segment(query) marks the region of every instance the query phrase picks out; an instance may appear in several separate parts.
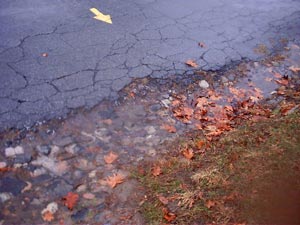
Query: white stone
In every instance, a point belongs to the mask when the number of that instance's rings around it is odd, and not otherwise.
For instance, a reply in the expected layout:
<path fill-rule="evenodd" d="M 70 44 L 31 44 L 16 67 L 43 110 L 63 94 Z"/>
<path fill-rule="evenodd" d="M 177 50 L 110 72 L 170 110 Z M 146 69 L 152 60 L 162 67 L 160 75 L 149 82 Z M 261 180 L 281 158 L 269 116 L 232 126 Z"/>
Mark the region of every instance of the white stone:
<path fill-rule="evenodd" d="M 200 87 L 205 89 L 209 88 L 209 85 L 207 81 L 203 80 L 202 79 L 199 83 L 199 85 Z"/>
<path fill-rule="evenodd" d="M 146 127 L 145 128 L 146 132 L 151 135 L 152 133 L 153 135 L 156 131 L 156 130 L 154 126 L 148 126 Z"/>
<path fill-rule="evenodd" d="M 24 154 L 24 150 L 23 147 L 19 146 L 16 146 L 15 149 L 15 154 L 18 154 L 16 155 L 20 154 Z"/>
<path fill-rule="evenodd" d="M 12 195 L 10 193 L 4 192 L 2 193 L 0 193 L 0 199 L 2 203 L 6 202 L 7 200 L 11 199 Z"/>
<path fill-rule="evenodd" d="M 24 154 L 24 151 L 23 147 L 19 146 L 14 147 L 16 148 L 10 147 L 5 149 L 5 153 L 6 157 L 15 157 L 15 156 L 20 154 Z"/>
<path fill-rule="evenodd" d="M 5 150 L 5 156 L 8 157 L 14 157 L 15 155 L 15 149 L 11 147 L 7 148 Z"/>

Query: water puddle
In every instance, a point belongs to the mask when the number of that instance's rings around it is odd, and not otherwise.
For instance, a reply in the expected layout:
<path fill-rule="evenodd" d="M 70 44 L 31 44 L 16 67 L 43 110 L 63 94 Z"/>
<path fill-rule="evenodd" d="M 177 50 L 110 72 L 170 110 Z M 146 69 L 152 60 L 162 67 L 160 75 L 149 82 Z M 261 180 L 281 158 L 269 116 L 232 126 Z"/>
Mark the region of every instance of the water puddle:
<path fill-rule="evenodd" d="M 1 178 L 0 187 L 1 207 L 0 224 L 35 224 L 47 221 L 64 224 L 84 223 L 99 224 L 143 224 L 143 220 L 137 210 L 144 195 L 138 184 L 129 174 L 129 169 L 143 161 L 158 159 L 162 154 L 173 150 L 162 147 L 166 144 L 192 130 L 201 131 L 210 140 L 220 135 L 232 126 L 230 118 L 242 113 L 237 108 L 253 107 L 259 100 L 275 106 L 284 98 L 279 97 L 287 90 L 300 85 L 298 72 L 293 72 L 293 68 L 300 68 L 300 50 L 298 46 L 291 44 L 282 53 L 261 62 L 247 62 L 223 71 L 213 72 L 198 71 L 188 76 L 172 76 L 165 79 L 144 78 L 135 80 L 120 92 L 120 99 L 115 102 L 104 101 L 91 110 L 80 109 L 64 120 L 53 120 L 27 131 L 13 131 L 1 134 L 0 147 L 4 150 L 0 157 Z M 75 193 L 79 196 L 71 211 L 63 199 L 69 193 Z M 108 183 L 118 176 L 120 180 L 115 180 L 115 187 Z M 46 206 L 51 203 L 55 206 L 50 209 Z M 268 113 L 261 109 L 259 113 Z"/>

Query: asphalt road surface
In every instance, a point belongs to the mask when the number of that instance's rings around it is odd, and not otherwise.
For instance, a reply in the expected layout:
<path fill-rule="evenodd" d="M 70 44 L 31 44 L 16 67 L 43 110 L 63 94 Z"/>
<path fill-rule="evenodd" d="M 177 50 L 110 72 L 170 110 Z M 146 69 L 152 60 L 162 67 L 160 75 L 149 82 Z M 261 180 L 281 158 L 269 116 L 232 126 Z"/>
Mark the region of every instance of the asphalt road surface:
<path fill-rule="evenodd" d="M 262 56 L 254 53 L 253 49 L 259 44 L 265 44 L 271 50 L 281 38 L 300 40 L 300 0 L 294 0 L 130 0 L 0 0 L 0 129 L 33 125 L 36 121 L 65 115 L 72 109 L 83 106 L 90 107 L 98 103 L 105 98 L 115 98 L 117 92 L 134 78 L 147 76 L 162 77 L 176 73 L 186 73 L 188 69 L 184 62 L 188 59 L 194 59 L 202 70 L 217 69 L 227 64 L 244 59 L 257 59 Z M 97 8 L 101 13 L 111 15 L 113 25 L 94 19 L 90 8 Z M 199 41 L 205 43 L 204 49 L 198 46 Z"/>

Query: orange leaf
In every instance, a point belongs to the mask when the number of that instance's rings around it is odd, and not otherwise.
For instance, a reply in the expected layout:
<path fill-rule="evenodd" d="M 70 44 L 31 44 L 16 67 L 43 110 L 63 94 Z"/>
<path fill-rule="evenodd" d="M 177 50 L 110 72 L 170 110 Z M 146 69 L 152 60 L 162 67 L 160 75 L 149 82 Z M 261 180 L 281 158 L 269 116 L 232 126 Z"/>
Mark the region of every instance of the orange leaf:
<path fill-rule="evenodd" d="M 119 183 L 120 184 L 124 182 L 124 177 L 122 175 L 118 174 L 114 174 L 111 176 L 106 178 L 106 183 L 112 188 L 116 187 Z"/>
<path fill-rule="evenodd" d="M 216 205 L 216 202 L 214 201 L 208 200 L 206 203 L 206 207 L 209 209 Z"/>
<path fill-rule="evenodd" d="M 47 211 L 46 212 L 42 214 L 42 217 L 44 221 L 51 222 L 54 218 L 53 214 L 51 212 Z"/>
<path fill-rule="evenodd" d="M 163 129 L 171 133 L 176 133 L 177 130 L 176 129 L 174 126 L 166 124 L 165 123 L 162 127 Z"/>
<path fill-rule="evenodd" d="M 186 148 L 186 149 L 182 151 L 182 153 L 184 156 L 186 158 L 190 160 L 193 158 L 194 154 L 193 150 L 188 148 Z"/>
<path fill-rule="evenodd" d="M 67 206 L 69 210 L 72 210 L 76 204 L 79 198 L 79 195 L 76 193 L 69 192 L 62 200 L 63 200 L 65 206 Z"/>
<path fill-rule="evenodd" d="M 112 152 L 110 152 L 110 153 L 104 156 L 104 161 L 108 164 L 112 164 L 118 157 L 118 155 Z"/>
<path fill-rule="evenodd" d="M 204 146 L 205 142 L 206 141 L 200 140 L 199 139 L 196 143 L 197 148 L 200 149 Z"/>
<path fill-rule="evenodd" d="M 169 222 L 172 222 L 175 218 L 176 220 L 176 214 L 169 212 L 170 211 L 166 208 L 163 208 L 164 218 L 165 219 Z"/>
<path fill-rule="evenodd" d="M 155 176 L 159 176 L 162 172 L 161 167 L 157 165 L 155 165 L 152 169 L 152 175 Z"/>
<path fill-rule="evenodd" d="M 198 64 L 193 60 L 188 60 L 184 63 L 187 65 L 191 67 L 197 68 L 198 66 Z"/>

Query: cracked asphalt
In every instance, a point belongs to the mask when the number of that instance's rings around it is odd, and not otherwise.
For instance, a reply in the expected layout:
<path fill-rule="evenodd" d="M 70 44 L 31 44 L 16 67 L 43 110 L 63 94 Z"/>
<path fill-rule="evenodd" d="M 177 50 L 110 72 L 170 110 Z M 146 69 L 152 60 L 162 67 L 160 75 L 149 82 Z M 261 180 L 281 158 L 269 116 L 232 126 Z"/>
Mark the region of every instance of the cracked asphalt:
<path fill-rule="evenodd" d="M 71 110 L 80 107 L 92 107 L 105 98 L 115 99 L 118 92 L 134 78 L 149 76 L 154 77 L 164 77 L 174 74 L 184 74 L 192 72 L 184 63 L 187 59 L 194 59 L 202 70 L 217 70 L 228 64 L 245 60 L 257 60 L 263 56 L 252 51 L 260 44 L 266 45 L 269 54 L 275 51 L 282 39 L 298 42 L 300 37 L 300 0 L 213 0 L 209 1 L 201 0 L 111 0 L 107 1 L 85 0 L 0 0 L 0 131 L 8 128 L 30 126 L 38 121 L 66 115 Z M 95 20 L 89 9 L 94 7 L 112 16 L 112 25 Z M 199 41 L 205 43 L 206 47 L 202 48 L 198 46 Z"/>

